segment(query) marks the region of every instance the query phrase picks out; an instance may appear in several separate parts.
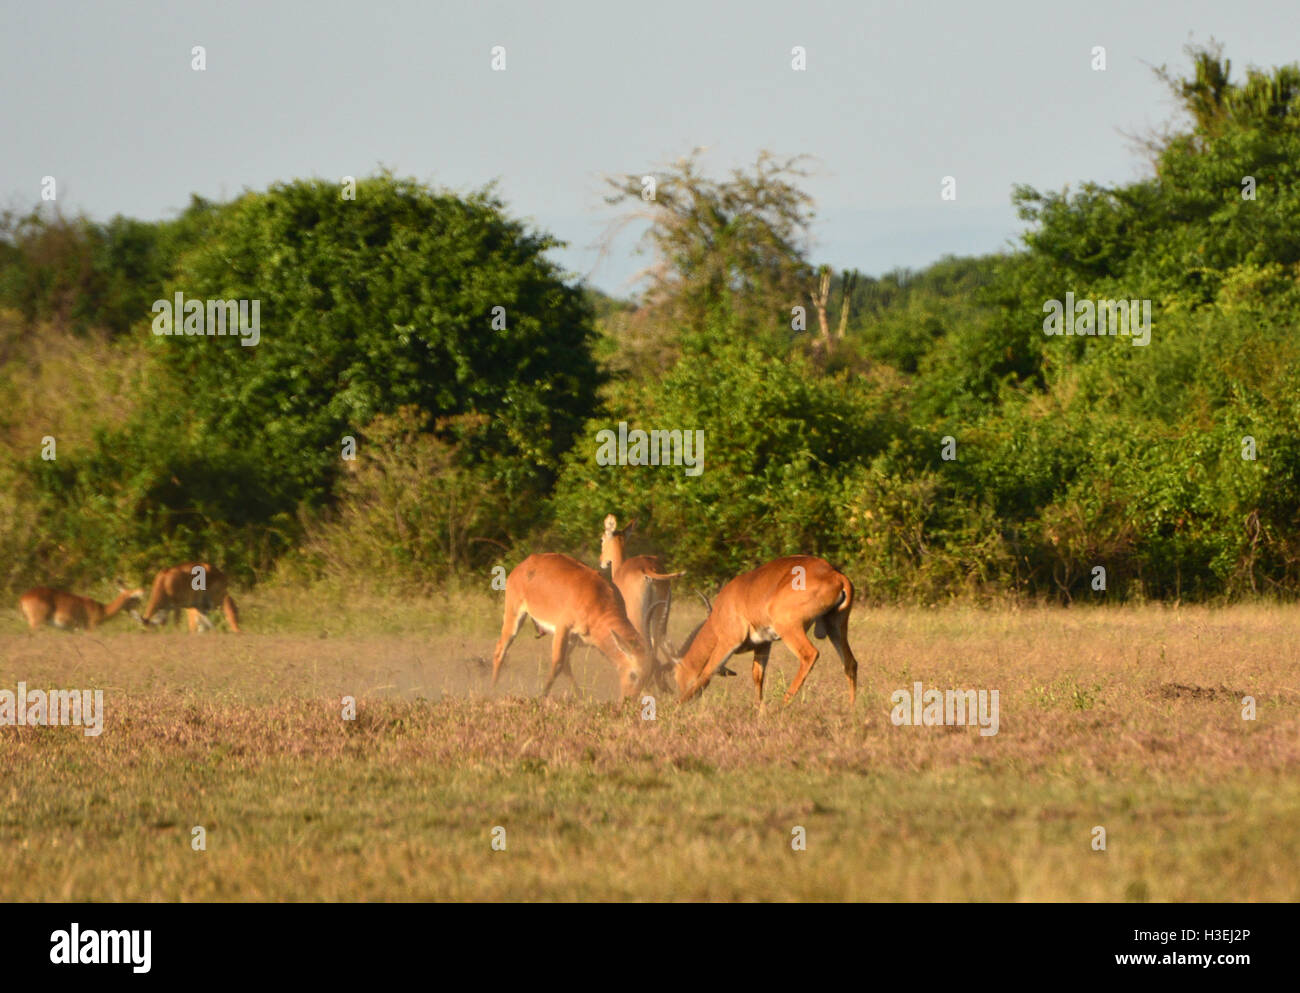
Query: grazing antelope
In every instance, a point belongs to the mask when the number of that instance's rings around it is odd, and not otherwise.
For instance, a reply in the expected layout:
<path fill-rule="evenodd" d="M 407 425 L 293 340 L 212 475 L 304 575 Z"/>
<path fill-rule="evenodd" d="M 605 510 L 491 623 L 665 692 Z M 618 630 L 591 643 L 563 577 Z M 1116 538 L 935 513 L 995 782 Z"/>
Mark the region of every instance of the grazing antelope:
<path fill-rule="evenodd" d="M 62 630 L 81 628 L 91 631 L 104 621 L 114 616 L 130 603 L 141 599 L 145 593 L 142 589 L 124 590 L 106 606 L 92 599 L 67 592 L 46 587 L 35 587 L 20 596 L 19 605 L 29 624 L 30 628 L 34 630 L 47 623 Z"/>
<path fill-rule="evenodd" d="M 544 553 L 527 556 L 507 577 L 502 632 L 494 653 L 492 685 L 496 685 L 506 653 L 527 616 L 531 617 L 539 632 L 554 633 L 551 668 L 542 696 L 548 695 L 559 673 L 563 671 L 577 684 L 568 660 L 572 640 L 579 639 L 596 648 L 618 667 L 623 700 L 640 691 L 653 672 L 654 660 L 640 635 L 628 619 L 620 593 L 595 570 L 564 554 Z"/>
<path fill-rule="evenodd" d="M 625 557 L 625 539 L 637 527 L 635 518 L 622 529 L 618 529 L 616 516 L 606 515 L 601 542 L 600 569 L 609 568 L 612 581 L 622 596 L 628 618 L 649 649 L 655 668 L 652 678 L 667 689 L 667 674 L 671 669 L 671 665 L 660 666 L 660 654 L 665 651 L 668 618 L 671 606 L 671 580 L 683 576 L 685 572 L 663 573 L 657 556 L 641 555 L 630 558 Z M 649 623 L 654 613 L 654 625 Z"/>
<path fill-rule="evenodd" d="M 760 708 L 763 703 L 763 682 L 772 642 L 782 639 L 799 658 L 800 669 L 784 697 L 787 705 L 800 689 L 820 653 L 807 638 L 808 627 L 815 625 L 816 636 L 829 638 L 840 656 L 849 685 L 850 709 L 855 702 L 857 662 L 847 641 L 848 621 L 855 591 L 851 581 L 822 558 L 802 555 L 777 558 L 728 582 L 718 594 L 710 612 L 681 653 L 676 653 L 677 681 L 682 703 L 702 692 L 718 668 L 735 652 L 754 652 L 752 672 Z"/>
<path fill-rule="evenodd" d="M 163 623 L 151 619 L 160 611 L 174 612 L 183 609 L 187 610 L 189 630 L 193 632 L 201 626 L 206 630 L 213 626 L 208 614 L 219 603 L 232 631 L 239 634 L 238 613 L 234 602 L 227 592 L 227 580 L 226 575 L 205 562 L 189 562 L 162 570 L 156 575 L 147 606 L 141 618 L 145 625 Z"/>

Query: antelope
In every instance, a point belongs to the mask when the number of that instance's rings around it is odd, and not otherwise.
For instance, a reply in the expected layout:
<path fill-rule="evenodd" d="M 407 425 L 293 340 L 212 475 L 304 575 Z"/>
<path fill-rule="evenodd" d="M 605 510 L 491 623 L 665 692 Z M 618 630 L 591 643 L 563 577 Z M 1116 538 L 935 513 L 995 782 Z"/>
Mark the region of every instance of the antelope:
<path fill-rule="evenodd" d="M 639 632 L 629 620 L 620 593 L 595 570 L 564 554 L 546 553 L 527 556 L 507 577 L 502 631 L 493 658 L 492 686 L 496 686 L 505 655 L 520 629 L 525 616 L 530 616 L 539 633 L 553 633 L 551 669 L 542 694 L 547 697 L 560 672 L 566 672 L 577 685 L 568 658 L 571 643 L 578 638 L 604 654 L 619 670 L 622 700 L 640 691 L 654 670 L 654 660 Z"/>
<path fill-rule="evenodd" d="M 145 625 L 163 623 L 152 619 L 155 614 L 161 611 L 175 612 L 183 609 L 187 610 L 189 631 L 194 632 L 202 625 L 204 631 L 214 626 L 207 615 L 219 602 L 232 631 L 240 634 L 237 609 L 234 602 L 227 592 L 227 580 L 226 575 L 205 562 L 188 562 L 160 571 L 155 577 L 147 606 L 141 618 Z"/>
<path fill-rule="evenodd" d="M 671 580 L 683 576 L 684 572 L 662 573 L 658 556 L 643 555 L 625 558 L 625 539 L 636 528 L 637 520 L 633 519 L 622 529 L 617 529 L 617 518 L 611 514 L 606 516 L 601 540 L 600 569 L 609 568 L 611 580 L 622 596 L 628 618 L 648 647 L 655 664 L 653 680 L 666 682 L 666 673 L 672 666 L 659 666 L 658 661 L 665 644 L 669 612 L 671 607 Z M 649 618 L 657 609 L 659 613 L 652 628 Z"/>
<path fill-rule="evenodd" d="M 46 587 L 36 587 L 27 591 L 20 597 L 19 606 L 33 631 L 47 623 L 61 630 L 72 630 L 80 627 L 91 632 L 101 623 L 119 613 L 127 604 L 142 598 L 145 592 L 141 589 L 124 590 L 106 606 L 92 599 L 67 592 Z"/>
<path fill-rule="evenodd" d="M 683 652 L 673 652 L 680 703 L 692 699 L 706 687 L 717 670 L 736 652 L 754 653 L 752 672 L 760 710 L 763 706 L 763 681 L 772 643 L 782 639 L 800 660 L 800 668 L 784 697 L 787 706 L 799 690 L 820 654 L 807 637 L 809 627 L 815 625 L 815 636 L 828 638 L 839 653 L 849 685 L 850 710 L 855 702 L 857 662 L 847 641 L 848 621 L 855 591 L 850 580 L 820 557 L 800 555 L 775 559 L 731 580 L 720 591 L 705 620 L 692 635 Z"/>

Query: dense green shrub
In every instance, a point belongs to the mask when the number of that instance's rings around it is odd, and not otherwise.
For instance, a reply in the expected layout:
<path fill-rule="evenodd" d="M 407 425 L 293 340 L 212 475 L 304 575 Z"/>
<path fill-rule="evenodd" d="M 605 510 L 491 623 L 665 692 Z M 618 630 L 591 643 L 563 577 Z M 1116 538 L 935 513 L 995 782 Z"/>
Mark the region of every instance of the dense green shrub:
<path fill-rule="evenodd" d="M 512 513 L 504 489 L 492 486 L 482 467 L 467 466 L 458 448 L 422 430 L 425 415 L 416 407 L 402 407 L 394 415 L 380 415 L 365 428 L 365 444 L 338 487 L 337 508 L 308 514 L 301 546 L 285 561 L 285 574 L 315 581 L 325 579 L 350 588 L 373 586 L 377 592 L 409 591 L 469 582 L 478 576 L 485 588 L 491 566 L 501 561 Z M 462 419 L 481 419 L 483 415 L 464 415 Z"/>
<path fill-rule="evenodd" d="M 503 216 L 501 204 L 486 193 L 463 198 L 430 191 L 412 182 L 382 176 L 358 182 L 355 201 L 344 199 L 336 183 L 298 182 L 243 196 L 222 211 L 207 239 L 182 258 L 170 290 L 193 298 L 260 300 L 260 342 L 252 348 L 230 339 L 152 337 L 163 362 L 192 398 L 193 434 L 205 449 L 228 447 L 254 452 L 275 470 L 269 499 L 280 508 L 318 504 L 327 494 L 340 462 L 341 438 L 356 434 L 376 416 L 408 404 L 425 412 L 427 430 L 440 418 L 476 413 L 488 416 L 461 425 L 455 439 L 488 468 L 488 478 L 521 504 L 545 491 L 576 429 L 593 412 L 599 372 L 590 354 L 592 314 L 582 292 L 565 284 L 543 253 L 556 243 Z"/>
<path fill-rule="evenodd" d="M 800 550 L 836 555 L 846 535 L 838 502 L 843 474 L 883 450 L 905 425 L 906 393 L 897 377 L 881 374 L 870 380 L 822 377 L 802 356 L 779 358 L 750 343 L 715 338 L 693 340 L 677 365 L 660 380 L 626 381 L 611 390 L 607 414 L 590 421 L 567 458 L 553 504 L 557 530 L 577 549 L 593 545 L 606 513 L 642 517 L 644 533 L 659 539 L 675 567 L 713 578 L 729 575 L 763 558 Z M 704 432 L 703 462 L 695 476 L 679 465 L 599 465 L 597 432 L 618 429 L 621 420 L 631 429 Z"/>

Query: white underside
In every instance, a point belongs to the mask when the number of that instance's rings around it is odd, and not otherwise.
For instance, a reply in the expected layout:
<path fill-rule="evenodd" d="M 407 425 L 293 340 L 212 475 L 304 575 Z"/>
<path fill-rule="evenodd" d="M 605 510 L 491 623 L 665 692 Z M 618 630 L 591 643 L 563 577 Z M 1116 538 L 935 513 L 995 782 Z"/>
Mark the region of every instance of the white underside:
<path fill-rule="evenodd" d="M 519 610 L 516 619 L 516 632 L 524 621 L 525 617 L 530 617 L 538 629 L 547 634 L 554 634 L 555 630 L 555 625 L 541 619 L 530 611 L 525 603 Z M 576 635 L 580 632 L 575 631 L 571 632 Z"/>

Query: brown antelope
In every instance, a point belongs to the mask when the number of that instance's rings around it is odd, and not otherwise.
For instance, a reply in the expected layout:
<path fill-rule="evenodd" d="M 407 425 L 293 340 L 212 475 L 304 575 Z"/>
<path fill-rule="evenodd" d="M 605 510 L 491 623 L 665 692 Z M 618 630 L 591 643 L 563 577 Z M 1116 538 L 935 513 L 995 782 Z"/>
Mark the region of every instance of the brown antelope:
<path fill-rule="evenodd" d="M 544 553 L 527 556 L 507 577 L 502 632 L 494 653 L 492 683 L 495 687 L 506 653 L 528 615 L 540 632 L 554 633 L 551 669 L 542 695 L 546 697 L 560 672 L 566 672 L 577 684 L 568 660 L 572 640 L 579 639 L 596 648 L 618 668 L 623 700 L 640 691 L 653 672 L 654 660 L 639 633 L 628 619 L 620 593 L 596 571 L 565 554 Z"/>
<path fill-rule="evenodd" d="M 633 519 L 622 529 L 617 529 L 617 518 L 612 514 L 605 517 L 599 565 L 601 569 L 609 568 L 611 579 L 623 598 L 627 616 L 648 647 L 655 664 L 654 678 L 665 686 L 671 665 L 660 666 L 659 657 L 665 650 L 668 619 L 671 606 L 671 580 L 683 576 L 685 572 L 663 573 L 657 556 L 643 555 L 627 558 L 625 554 L 625 538 L 635 529 L 637 521 Z M 654 625 L 649 623 L 654 613 Z"/>
<path fill-rule="evenodd" d="M 160 571 L 155 578 L 147 606 L 141 618 L 145 625 L 163 623 L 151 619 L 161 611 L 175 612 L 183 609 L 187 610 L 189 631 L 195 632 L 201 624 L 205 630 L 214 626 L 207 616 L 219 603 L 232 631 L 239 634 L 238 613 L 234 602 L 227 592 L 227 577 L 206 562 L 188 562 Z"/>
<path fill-rule="evenodd" d="M 119 613 L 126 605 L 143 597 L 143 589 L 125 590 L 106 606 L 92 599 L 67 592 L 46 587 L 36 587 L 22 594 L 19 601 L 20 608 L 33 631 L 46 623 L 63 630 L 82 628 L 91 631 L 104 621 Z"/>
<path fill-rule="evenodd" d="M 840 656 L 849 685 L 850 708 L 855 703 L 857 662 L 847 641 L 848 621 L 855 591 L 851 581 L 822 558 L 802 555 L 777 558 L 728 582 L 718 594 L 710 612 L 681 653 L 675 653 L 680 700 L 684 702 L 699 694 L 708 684 L 717 669 L 735 652 L 754 652 L 752 672 L 760 708 L 763 703 L 763 682 L 772 642 L 782 639 L 798 657 L 801 668 L 784 696 L 786 705 L 796 695 L 820 654 L 807 637 L 809 627 L 815 625 L 816 636 L 829 638 Z"/>

